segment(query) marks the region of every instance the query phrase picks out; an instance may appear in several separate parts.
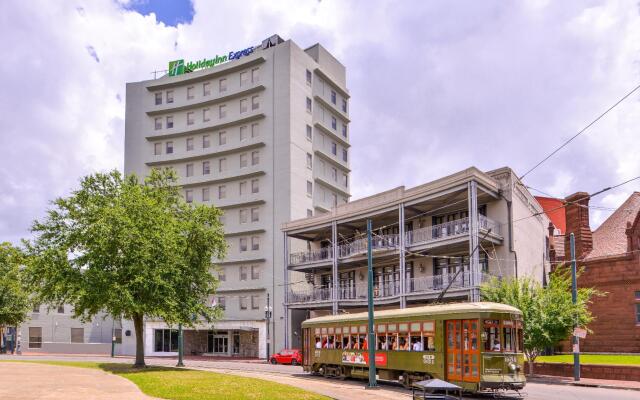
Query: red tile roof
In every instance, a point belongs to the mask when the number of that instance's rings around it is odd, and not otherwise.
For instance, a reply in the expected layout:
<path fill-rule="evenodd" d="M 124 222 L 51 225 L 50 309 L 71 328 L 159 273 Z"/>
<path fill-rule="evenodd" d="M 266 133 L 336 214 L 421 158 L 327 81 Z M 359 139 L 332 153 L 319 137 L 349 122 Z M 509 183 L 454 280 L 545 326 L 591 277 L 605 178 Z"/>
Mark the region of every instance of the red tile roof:
<path fill-rule="evenodd" d="M 593 250 L 584 259 L 590 259 L 621 254 L 627 252 L 627 237 L 626 232 L 627 222 L 633 223 L 640 210 L 640 192 L 634 192 L 630 197 L 593 232 Z"/>
<path fill-rule="evenodd" d="M 560 229 L 560 230 L 563 235 L 566 231 L 566 221 L 564 205 L 564 201 L 561 199 L 539 196 L 534 196 L 543 209 L 544 211 L 556 228 Z"/>

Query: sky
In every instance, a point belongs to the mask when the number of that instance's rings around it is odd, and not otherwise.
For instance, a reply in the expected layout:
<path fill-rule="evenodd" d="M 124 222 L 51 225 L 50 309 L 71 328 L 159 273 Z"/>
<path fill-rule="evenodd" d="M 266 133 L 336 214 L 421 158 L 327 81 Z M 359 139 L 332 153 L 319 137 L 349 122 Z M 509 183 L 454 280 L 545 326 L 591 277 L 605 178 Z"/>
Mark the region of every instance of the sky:
<path fill-rule="evenodd" d="M 355 199 L 401 185 L 411 187 L 472 166 L 486 171 L 508 165 L 521 175 L 640 83 L 640 4 L 636 1 L 417 1 L 345 0 L 219 1 L 7 0 L 0 3 L 0 37 L 4 38 L 0 78 L 0 241 L 17 242 L 28 235 L 32 221 L 43 216 L 53 198 L 70 194 L 84 174 L 123 168 L 125 83 L 153 78 L 152 71 L 166 69 L 168 60 L 200 58 L 254 45 L 275 33 L 305 48 L 319 42 L 347 67 L 347 84 L 350 93 L 352 193 Z M 640 89 L 544 164 L 524 178 L 526 185 L 561 198 L 577 191 L 594 192 L 640 175 Z M 639 180 L 591 199 L 591 226 L 595 228 L 640 185 Z"/>

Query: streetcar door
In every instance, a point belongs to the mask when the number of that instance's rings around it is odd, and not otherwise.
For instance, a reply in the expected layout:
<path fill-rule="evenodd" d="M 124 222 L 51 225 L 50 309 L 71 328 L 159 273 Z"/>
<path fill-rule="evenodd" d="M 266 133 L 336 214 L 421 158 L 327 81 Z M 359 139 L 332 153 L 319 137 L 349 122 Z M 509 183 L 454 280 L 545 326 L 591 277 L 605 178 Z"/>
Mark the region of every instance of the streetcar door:
<path fill-rule="evenodd" d="M 480 355 L 479 344 L 479 320 L 451 320 L 446 322 L 446 343 L 447 365 L 447 379 L 458 381 L 475 382 L 479 381 L 479 359 Z"/>
<path fill-rule="evenodd" d="M 311 364 L 310 355 L 310 337 L 309 333 L 310 329 L 308 328 L 304 328 L 303 330 L 302 328 L 303 338 L 303 365 L 309 365 Z"/>

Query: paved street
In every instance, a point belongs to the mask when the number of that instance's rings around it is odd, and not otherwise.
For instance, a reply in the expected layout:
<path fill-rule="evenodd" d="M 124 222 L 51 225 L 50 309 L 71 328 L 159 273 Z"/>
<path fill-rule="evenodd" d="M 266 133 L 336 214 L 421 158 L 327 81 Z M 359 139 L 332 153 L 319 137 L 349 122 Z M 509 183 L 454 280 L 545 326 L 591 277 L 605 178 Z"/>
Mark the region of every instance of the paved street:
<path fill-rule="evenodd" d="M 302 367 L 296 367 L 279 365 L 275 366 L 258 362 L 185 360 L 185 364 L 188 368 L 240 375 L 270 380 L 302 388 L 326 395 L 339 400 L 376 399 L 411 399 L 410 392 L 397 385 L 388 383 L 382 383 L 380 390 L 372 391 L 364 390 L 364 381 L 328 379 L 308 375 L 302 371 Z M 627 390 L 554 385 L 535 383 L 528 383 L 523 394 L 525 398 L 532 400 L 566 399 L 587 400 L 605 399 L 610 400 L 637 400 L 640 396 L 640 392 Z M 87 361 L 118 362 L 131 363 L 133 359 L 121 357 L 113 359 L 108 357 L 54 356 L 23 356 L 17 357 L 1 356 L 0 359 L 13 359 Z M 147 363 L 151 365 L 171 366 L 175 365 L 176 359 L 154 358 L 148 358 Z M 467 399 L 489 399 L 493 396 L 466 396 Z M 519 398 L 514 394 L 504 398 Z"/>

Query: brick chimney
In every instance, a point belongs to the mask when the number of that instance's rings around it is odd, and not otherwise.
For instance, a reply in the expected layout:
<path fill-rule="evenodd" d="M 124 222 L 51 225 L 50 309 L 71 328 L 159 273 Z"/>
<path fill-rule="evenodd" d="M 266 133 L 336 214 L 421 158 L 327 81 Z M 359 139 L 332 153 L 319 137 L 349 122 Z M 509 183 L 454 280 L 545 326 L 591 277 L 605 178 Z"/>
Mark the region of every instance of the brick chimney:
<path fill-rule="evenodd" d="M 565 209 L 566 223 L 565 246 L 565 259 L 570 261 L 570 234 L 573 233 L 575 237 L 576 259 L 580 259 L 587 255 L 593 248 L 592 232 L 589 225 L 589 194 L 585 192 L 577 192 L 565 198 L 566 205 Z"/>

